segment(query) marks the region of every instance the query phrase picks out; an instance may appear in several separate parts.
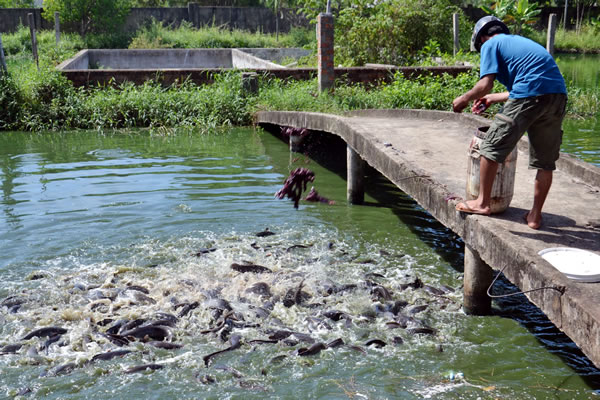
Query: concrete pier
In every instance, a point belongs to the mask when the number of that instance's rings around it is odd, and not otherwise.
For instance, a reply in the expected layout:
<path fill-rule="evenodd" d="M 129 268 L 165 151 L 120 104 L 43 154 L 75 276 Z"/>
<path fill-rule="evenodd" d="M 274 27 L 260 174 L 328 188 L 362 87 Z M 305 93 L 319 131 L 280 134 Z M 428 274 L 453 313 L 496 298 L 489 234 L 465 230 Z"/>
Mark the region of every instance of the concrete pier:
<path fill-rule="evenodd" d="M 350 204 L 362 204 L 364 201 L 364 184 L 365 168 L 364 162 L 358 153 L 349 146 L 347 146 L 347 199 Z"/>
<path fill-rule="evenodd" d="M 476 128 L 490 124 L 489 120 L 469 114 L 416 110 L 364 110 L 343 116 L 314 113 L 288 112 L 259 112 L 256 117 L 257 124 L 288 126 L 330 133 L 341 137 L 358 156 L 410 196 L 440 222 L 460 236 L 466 244 L 465 265 L 465 306 L 475 313 L 485 313 L 489 299 L 481 299 L 492 274 L 490 267 L 496 270 L 503 269 L 504 276 L 523 291 L 547 287 L 526 294 L 530 301 L 541 309 L 554 324 L 573 340 L 596 366 L 600 367 L 600 283 L 583 283 L 569 279 L 537 254 L 541 250 L 554 247 L 573 247 L 600 254 L 600 207 L 600 169 L 563 153 L 557 163 L 553 185 L 544 208 L 542 227 L 535 232 L 523 222 L 523 215 L 531 208 L 535 171 L 528 169 L 528 139 L 519 142 L 514 194 L 511 205 L 504 213 L 491 216 L 467 215 L 456 211 L 455 206 L 465 195 L 468 147 Z"/>
<path fill-rule="evenodd" d="M 492 282 L 493 278 L 492 269 L 480 258 L 478 253 L 468 245 L 465 245 L 464 266 L 464 290 L 463 309 L 467 314 L 480 315 L 486 315 L 490 313 L 491 307 L 491 299 L 487 294 L 487 290 Z"/>

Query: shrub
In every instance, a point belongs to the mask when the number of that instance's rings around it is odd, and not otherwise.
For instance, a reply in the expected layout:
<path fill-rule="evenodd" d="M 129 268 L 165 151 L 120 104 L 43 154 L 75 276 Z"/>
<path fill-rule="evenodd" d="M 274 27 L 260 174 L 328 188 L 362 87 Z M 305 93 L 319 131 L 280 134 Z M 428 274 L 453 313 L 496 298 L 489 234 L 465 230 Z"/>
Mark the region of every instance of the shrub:
<path fill-rule="evenodd" d="M 343 38 L 343 42 L 337 41 L 336 50 L 336 64 L 359 65 L 366 63 L 405 64 L 414 58 L 427 42 L 433 40 L 439 43 L 442 52 L 451 52 L 453 47 L 452 36 L 452 14 L 461 11 L 447 0 L 392 0 L 378 3 L 374 5 L 372 0 L 357 0 L 351 6 L 341 10 L 335 24 L 336 37 Z M 462 40 L 466 46 L 469 29 L 463 16 L 460 30 L 464 36 Z"/>
<path fill-rule="evenodd" d="M 18 120 L 20 108 L 22 102 L 20 93 L 16 84 L 10 74 L 0 74 L 0 130 L 7 130 L 12 128 Z"/>

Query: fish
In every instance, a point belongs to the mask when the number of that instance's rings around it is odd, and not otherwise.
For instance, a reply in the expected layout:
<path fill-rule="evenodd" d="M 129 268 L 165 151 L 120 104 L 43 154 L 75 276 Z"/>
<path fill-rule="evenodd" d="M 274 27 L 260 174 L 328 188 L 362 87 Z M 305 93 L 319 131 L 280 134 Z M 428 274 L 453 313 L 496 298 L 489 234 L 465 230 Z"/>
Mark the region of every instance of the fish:
<path fill-rule="evenodd" d="M 246 264 L 232 263 L 230 267 L 232 269 L 238 272 L 243 273 L 249 272 L 252 273 L 273 273 L 271 272 L 273 271 L 266 267 L 260 265 L 252 264 Z"/>
<path fill-rule="evenodd" d="M 308 348 L 301 348 L 297 350 L 297 354 L 300 356 L 309 356 L 318 354 L 323 350 L 327 348 L 327 345 L 321 342 L 317 342 Z"/>
<path fill-rule="evenodd" d="M 44 350 L 48 351 L 50 345 L 56 342 L 60 339 L 62 335 L 58 334 L 57 335 L 51 336 L 47 339 L 41 347 L 40 350 Z"/>
<path fill-rule="evenodd" d="M 77 366 L 74 362 L 70 362 L 72 363 L 66 363 L 50 369 L 48 371 L 44 372 L 40 375 L 41 377 L 46 376 L 50 377 L 67 374 L 73 371 Z"/>
<path fill-rule="evenodd" d="M 379 339 L 369 339 L 365 344 L 365 346 L 369 347 L 370 346 L 374 346 L 378 348 L 381 348 L 387 345 L 387 343 Z"/>
<path fill-rule="evenodd" d="M 133 329 L 145 323 L 147 319 L 135 319 L 124 324 L 120 327 L 119 331 L 122 332 L 128 331 Z"/>
<path fill-rule="evenodd" d="M 63 328 L 59 327 L 44 327 L 46 328 L 41 328 L 33 331 L 28 334 L 21 339 L 22 340 L 28 340 L 34 337 L 48 337 L 57 335 L 61 335 L 67 332 L 67 330 Z"/>
<path fill-rule="evenodd" d="M 94 355 L 90 361 L 90 362 L 101 361 L 99 360 L 106 361 L 107 361 L 117 357 L 122 357 L 130 353 L 132 353 L 132 350 L 114 350 L 116 351 L 111 351 Z"/>
<path fill-rule="evenodd" d="M 16 344 L 8 345 L 7 345 L 1 348 L 0 349 L 0 355 L 10 354 L 14 354 L 19 350 L 20 350 L 23 345 L 19 343 Z"/>
<path fill-rule="evenodd" d="M 179 313 L 178 315 L 179 317 L 183 317 L 189 313 L 192 310 L 198 307 L 200 304 L 199 302 L 195 301 L 195 302 L 184 305 L 182 309 Z"/>
<path fill-rule="evenodd" d="M 164 366 L 159 364 L 149 363 L 151 364 L 145 364 L 137 366 L 136 366 L 125 371 L 123 372 L 127 374 L 128 374 L 146 371 L 147 370 L 156 370 L 164 368 Z"/>
<path fill-rule="evenodd" d="M 155 347 L 163 349 L 170 350 L 178 349 L 183 347 L 183 345 L 175 343 L 160 341 L 149 341 L 151 342 L 146 343 Z"/>
<path fill-rule="evenodd" d="M 129 285 L 123 290 L 132 290 L 141 292 L 147 295 L 149 294 L 149 290 L 146 288 L 141 286 L 135 285 Z"/>
<path fill-rule="evenodd" d="M 349 318 L 348 314 L 338 310 L 330 310 L 322 312 L 322 315 L 334 321 L 338 321 L 344 318 Z"/>
<path fill-rule="evenodd" d="M 26 301 L 25 299 L 17 296 L 9 296 L 0 302 L 0 306 L 4 306 L 5 307 L 10 308 L 15 306 L 24 304 Z"/>
<path fill-rule="evenodd" d="M 120 336 L 128 338 L 131 337 L 138 339 L 145 340 L 150 339 L 162 341 L 170 337 L 171 335 L 169 331 L 165 328 L 158 326 L 145 326 L 141 327 L 135 328 L 134 329 L 122 332 Z"/>
<path fill-rule="evenodd" d="M 328 343 L 327 342 L 327 347 L 330 348 L 334 348 L 345 344 L 342 338 L 337 338 Z"/>
<path fill-rule="evenodd" d="M 299 285 L 295 293 L 294 298 L 295 302 L 297 305 L 301 305 L 303 298 L 302 288 L 305 280 L 305 278 L 303 278 L 299 284 Z"/>
<path fill-rule="evenodd" d="M 216 248 L 202 248 L 198 250 L 194 255 L 198 257 L 203 256 L 201 255 L 207 254 L 211 252 L 213 252 L 217 250 Z"/>
<path fill-rule="evenodd" d="M 264 231 L 258 232 L 255 235 L 258 237 L 266 237 L 271 236 L 276 234 L 268 229 L 270 228 L 266 227 Z"/>
<path fill-rule="evenodd" d="M 408 311 L 408 313 L 412 315 L 419 313 L 427 309 L 428 307 L 428 305 L 419 305 L 411 307 Z"/>
<path fill-rule="evenodd" d="M 412 335 L 422 334 L 427 335 L 435 335 L 436 332 L 435 329 L 427 327 L 418 327 L 416 328 L 410 328 L 406 329 L 406 332 Z"/>
<path fill-rule="evenodd" d="M 441 296 L 447 293 L 442 290 L 428 285 L 424 285 L 423 288 L 423 290 L 435 296 Z"/>
<path fill-rule="evenodd" d="M 204 361 L 206 367 L 208 367 L 212 358 L 222 353 L 237 349 L 242 346 L 241 345 L 241 336 L 237 335 L 232 335 L 230 339 L 230 346 L 226 349 L 214 352 L 203 357 L 203 361 Z"/>
<path fill-rule="evenodd" d="M 267 283 L 263 282 L 258 282 L 245 290 L 246 293 L 253 293 L 258 295 L 267 297 L 271 297 L 272 295 L 270 288 L 270 287 Z"/>

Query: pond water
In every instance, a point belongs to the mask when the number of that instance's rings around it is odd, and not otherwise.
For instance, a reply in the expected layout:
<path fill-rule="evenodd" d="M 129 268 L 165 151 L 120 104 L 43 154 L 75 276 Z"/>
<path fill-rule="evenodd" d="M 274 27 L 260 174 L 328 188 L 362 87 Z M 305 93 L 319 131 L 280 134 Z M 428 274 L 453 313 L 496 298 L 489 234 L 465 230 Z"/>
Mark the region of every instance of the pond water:
<path fill-rule="evenodd" d="M 562 151 L 577 155 L 580 159 L 598 166 L 600 166 L 600 114 L 593 118 L 589 118 L 581 120 L 573 119 L 566 119 L 563 126 L 565 134 L 562 147 Z M 596 88 L 600 87 L 600 55 L 596 54 L 559 54 L 556 58 L 557 63 L 569 85 L 581 88 Z"/>
<path fill-rule="evenodd" d="M 344 171 L 345 147 L 335 142 L 324 158 L 316 151 L 312 158 L 289 152 L 286 144 L 262 130 L 234 129 L 228 132 L 204 135 L 186 132 L 161 137 L 145 132 L 110 133 L 84 132 L 37 134 L 7 132 L 0 135 L 0 179 L 2 186 L 0 225 L 0 354 L 0 395 L 10 397 L 21 393 L 33 398 L 65 399 L 196 398 L 232 399 L 265 398 L 398 398 L 407 399 L 588 398 L 600 392 L 600 372 L 522 295 L 495 302 L 493 317 L 471 317 L 461 312 L 462 242 L 378 174 L 370 173 L 365 206 L 347 205 Z M 317 176 L 312 186 L 335 204 L 301 202 L 297 210 L 290 201 L 273 198 L 286 176 L 295 167 L 309 167 Z M 119 332 L 119 322 L 140 320 L 170 326 L 147 331 Z M 170 350 L 156 347 L 146 340 L 165 334 L 182 348 Z M 48 332 L 24 340 L 37 327 L 60 326 L 66 333 L 53 336 Z M 113 358 L 97 355 L 118 349 L 132 351 Z M 503 281 L 494 287 L 496 294 L 515 290 Z M 133 372 L 133 368 L 147 363 L 158 369 Z M 232 351 L 205 357 L 232 345 Z M 260 273 L 238 272 L 244 268 L 264 271 Z M 327 169 L 314 159 L 326 159 Z"/>

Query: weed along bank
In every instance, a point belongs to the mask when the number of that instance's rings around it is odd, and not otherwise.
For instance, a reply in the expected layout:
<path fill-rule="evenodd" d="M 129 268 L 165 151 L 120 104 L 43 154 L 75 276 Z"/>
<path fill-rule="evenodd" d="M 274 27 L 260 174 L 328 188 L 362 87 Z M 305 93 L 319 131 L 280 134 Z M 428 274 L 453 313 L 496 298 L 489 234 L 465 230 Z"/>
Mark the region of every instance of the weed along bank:
<path fill-rule="evenodd" d="M 600 180 L 600 169 L 563 154 L 558 164 L 556 192 L 549 196 L 544 228 L 538 233 L 532 233 L 522 219 L 530 191 L 530 174 L 523 157 L 518 157 L 512 202 L 506 211 L 495 216 L 462 215 L 455 210 L 455 204 L 465 197 L 465 184 L 467 177 L 467 150 L 475 129 L 490 122 L 479 117 L 454 115 L 448 112 L 413 110 L 372 110 L 352 112 L 343 116 L 314 113 L 260 112 L 256 121 L 266 127 L 276 125 L 326 132 L 340 137 L 347 143 L 349 159 L 358 157 L 380 172 L 399 188 L 408 194 L 435 218 L 460 236 L 465 244 L 465 307 L 471 312 L 484 314 L 488 312 L 491 301 L 488 290 L 493 280 L 492 269 L 499 270 L 536 305 L 541 309 L 556 326 L 569 336 L 596 365 L 600 365 L 600 316 L 598 284 L 570 279 L 538 253 L 554 248 L 577 248 L 597 258 L 600 254 L 600 232 L 596 228 L 598 221 L 598 209 L 588 205 L 598 203 Z M 520 141 L 519 152 L 527 151 L 527 142 Z M 358 176 L 348 176 L 348 183 L 363 179 Z M 348 168 L 349 175 L 361 169 Z M 310 143 L 310 134 L 303 140 Z M 448 157 L 449 153 L 464 156 Z"/>

